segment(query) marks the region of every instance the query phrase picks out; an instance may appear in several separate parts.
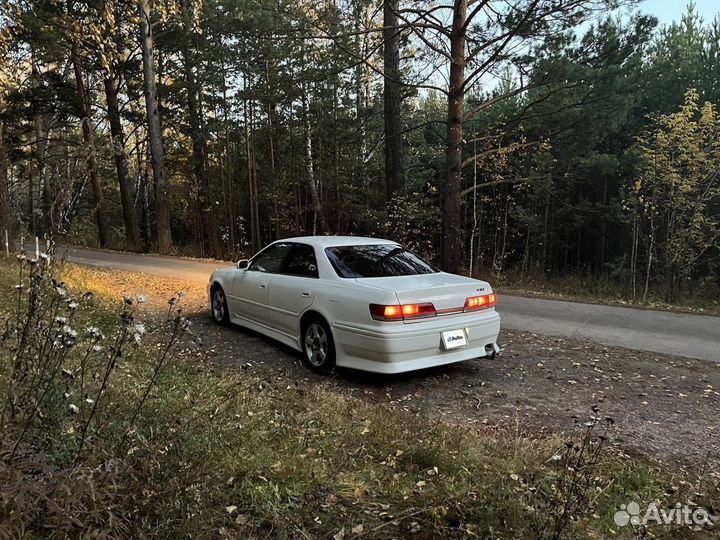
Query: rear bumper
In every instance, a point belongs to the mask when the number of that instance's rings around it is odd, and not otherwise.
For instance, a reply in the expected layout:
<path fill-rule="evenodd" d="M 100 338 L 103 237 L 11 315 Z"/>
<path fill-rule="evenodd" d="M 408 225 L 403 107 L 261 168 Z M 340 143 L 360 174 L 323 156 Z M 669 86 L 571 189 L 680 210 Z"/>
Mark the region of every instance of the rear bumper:
<path fill-rule="evenodd" d="M 470 313 L 459 316 L 438 317 L 415 323 L 385 323 L 369 328 L 352 327 L 339 324 L 333 325 L 337 354 L 337 365 L 372 372 L 389 374 L 410 371 L 484 357 L 499 351 L 497 340 L 500 328 L 500 318 L 496 311 L 492 309 L 482 313 Z M 441 335 L 442 331 L 454 330 L 464 328 L 468 339 L 468 345 L 457 349 L 445 350 L 442 344 Z"/>

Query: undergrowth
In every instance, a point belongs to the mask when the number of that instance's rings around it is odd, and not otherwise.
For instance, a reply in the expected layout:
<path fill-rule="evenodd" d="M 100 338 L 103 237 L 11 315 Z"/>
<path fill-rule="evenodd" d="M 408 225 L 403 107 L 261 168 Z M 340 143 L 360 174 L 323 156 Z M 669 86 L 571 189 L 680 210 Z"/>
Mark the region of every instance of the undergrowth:
<path fill-rule="evenodd" d="M 703 479 L 607 449 L 613 423 L 592 410 L 593 417 L 566 437 L 537 438 L 517 431 L 486 427 L 483 431 L 447 425 L 433 416 L 431 408 L 411 414 L 355 399 L 332 384 L 302 385 L 281 378 L 208 364 L 202 345 L 183 316 L 180 294 L 170 299 L 163 317 L 143 313 L 143 297 L 121 299 L 109 306 L 71 283 L 58 283 L 58 264 L 49 254 L 32 261 L 22 254 L 17 262 L 3 264 L 0 291 L 3 333 L 0 354 L 0 385 L 2 400 L 0 459 L 0 538 L 41 537 L 282 538 L 513 537 L 566 538 L 615 536 L 634 537 L 673 535 L 707 537 L 710 530 L 640 530 L 631 526 L 621 530 L 613 523 L 614 512 L 629 501 L 688 502 L 710 508 L 718 504 L 718 477 L 706 473 Z"/>
<path fill-rule="evenodd" d="M 720 315 L 720 289 L 716 283 L 687 283 L 683 293 L 669 302 L 661 290 L 651 289 L 646 299 L 642 299 L 642 291 L 636 291 L 634 295 L 626 283 L 612 278 L 606 274 L 570 274 L 563 276 L 547 276 L 537 271 L 524 273 L 513 271 L 500 273 L 486 274 L 479 272 L 480 277 L 488 280 L 488 275 L 492 275 L 491 281 L 496 289 L 509 293 L 541 296 L 556 299 L 566 299 L 635 306 L 664 310 L 677 310 Z"/>

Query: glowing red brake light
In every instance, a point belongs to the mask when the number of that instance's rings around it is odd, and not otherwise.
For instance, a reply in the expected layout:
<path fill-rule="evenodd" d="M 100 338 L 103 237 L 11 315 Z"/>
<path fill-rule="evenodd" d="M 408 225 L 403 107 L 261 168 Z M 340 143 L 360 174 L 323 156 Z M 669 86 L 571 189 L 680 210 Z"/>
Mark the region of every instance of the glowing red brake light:
<path fill-rule="evenodd" d="M 497 295 L 493 294 L 471 297 L 466 299 L 464 307 L 465 311 L 471 311 L 490 308 L 496 305 L 496 296 Z"/>
<path fill-rule="evenodd" d="M 417 317 L 428 317 L 436 315 L 436 311 L 433 304 L 429 303 L 421 304 L 389 305 L 370 304 L 370 311 L 373 319 L 387 321 L 409 319 Z"/>
<path fill-rule="evenodd" d="M 403 314 L 402 309 L 401 311 L 401 306 L 396 306 L 390 305 L 388 306 L 383 306 L 382 314 L 384 319 L 391 319 L 402 318 Z"/>

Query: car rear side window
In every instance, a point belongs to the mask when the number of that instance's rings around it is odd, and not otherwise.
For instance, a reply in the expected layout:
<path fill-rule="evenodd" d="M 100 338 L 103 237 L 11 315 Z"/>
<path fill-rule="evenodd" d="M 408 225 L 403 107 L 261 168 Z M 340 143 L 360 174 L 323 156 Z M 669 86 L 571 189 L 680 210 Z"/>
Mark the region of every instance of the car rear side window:
<path fill-rule="evenodd" d="M 439 271 L 415 254 L 397 245 L 391 244 L 380 244 L 376 245 L 342 246 L 325 248 L 325 251 L 330 262 L 336 273 L 343 278 L 363 278 L 401 276 L 435 273 Z"/>
<path fill-rule="evenodd" d="M 288 254 L 292 248 L 292 245 L 288 243 L 279 243 L 269 247 L 255 257 L 248 268 L 248 270 L 272 273 L 277 273 L 280 269 Z"/>
<path fill-rule="evenodd" d="M 291 250 L 280 270 L 280 273 L 298 276 L 317 278 L 318 276 L 317 265 L 314 250 L 312 246 L 305 244 L 295 244 Z"/>

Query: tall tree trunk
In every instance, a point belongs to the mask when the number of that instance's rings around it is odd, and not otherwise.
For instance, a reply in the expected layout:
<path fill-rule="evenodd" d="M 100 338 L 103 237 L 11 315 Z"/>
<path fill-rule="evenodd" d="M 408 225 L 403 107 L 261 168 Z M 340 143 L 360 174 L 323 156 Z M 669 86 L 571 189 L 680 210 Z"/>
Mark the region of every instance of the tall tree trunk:
<path fill-rule="evenodd" d="M 462 148 L 463 134 L 465 50 L 466 46 L 465 25 L 468 4 L 467 0 L 456 0 L 453 12 L 453 20 L 450 41 L 451 49 L 450 53 L 451 57 L 448 99 L 446 162 L 446 184 L 444 189 L 442 262 L 443 268 L 446 272 L 457 273 L 461 270 L 463 244 L 460 209 L 460 192 L 462 173 Z"/>
<path fill-rule="evenodd" d="M 11 233 L 11 222 L 9 198 L 8 166 L 7 153 L 4 142 L 4 124 L 0 121 L 0 235 L 4 235 L 4 231 Z M 3 242 L 4 236 L 0 236 Z"/>
<path fill-rule="evenodd" d="M 104 79 L 104 86 L 108 110 L 108 115 L 111 131 L 114 157 L 118 178 L 123 216 L 126 232 L 128 251 L 140 251 L 141 245 L 138 223 L 133 201 L 132 186 L 124 144 L 125 140 L 120 114 L 118 99 L 118 80 L 107 75 Z"/>
<path fill-rule="evenodd" d="M 258 177 L 257 156 L 254 133 L 255 133 L 255 121 L 254 104 L 251 100 L 250 105 L 249 143 L 250 145 L 250 165 L 252 172 L 251 176 L 253 197 L 252 200 L 252 214 L 254 222 L 258 224 L 254 231 L 256 236 L 255 241 L 258 246 L 262 247 L 261 234 L 261 224 L 259 216 L 259 200 Z"/>
<path fill-rule="evenodd" d="M 312 145 L 311 129 L 308 99 L 306 92 L 305 86 L 303 83 L 302 94 L 302 98 L 305 144 L 306 169 L 308 185 L 313 211 L 312 234 L 314 235 L 321 231 L 326 231 L 325 220 L 323 210 L 319 195 L 319 190 L 314 168 Z"/>
<path fill-rule="evenodd" d="M 43 232 L 48 235 L 53 236 L 55 227 L 52 186 L 47 168 L 47 159 L 50 135 L 49 129 L 45 132 L 45 123 L 43 117 L 39 114 L 35 116 L 36 156 L 39 178 L 39 182 L 42 187 Z"/>
<path fill-rule="evenodd" d="M 603 271 L 604 267 L 607 239 L 607 214 L 609 210 L 607 203 L 608 179 L 605 175 L 603 179 L 602 198 L 602 203 L 603 207 L 600 219 L 601 221 L 599 259 L 599 270 Z"/>
<path fill-rule="evenodd" d="M 257 184 L 253 177 L 254 171 L 253 160 L 254 160 L 251 141 L 251 131 L 250 108 L 245 98 L 243 103 L 244 119 L 244 128 L 247 169 L 250 221 L 250 235 L 252 251 L 256 252 L 260 249 L 259 232 L 259 222 L 257 209 L 258 205 L 256 188 Z"/>
<path fill-rule="evenodd" d="M 91 116 L 92 112 L 90 96 L 86 91 L 83 79 L 77 44 L 73 42 L 71 49 L 71 59 L 73 66 L 77 92 L 83 107 L 83 118 L 81 122 L 84 142 L 87 148 L 86 166 L 91 185 L 94 204 L 94 210 L 98 232 L 99 247 L 106 247 L 108 243 L 108 235 L 105 214 L 103 196 L 99 180 L 95 144 L 91 124 Z M 68 12 L 72 7 L 72 0 L 68 4 Z"/>
<path fill-rule="evenodd" d="M 385 0 L 384 5 L 383 41 L 384 63 L 384 106 L 385 160 L 386 198 L 388 202 L 396 195 L 400 194 L 404 187 L 404 163 L 402 147 L 401 122 L 401 114 L 400 53 L 399 49 L 400 41 L 400 34 L 397 15 L 399 0 Z"/>
<path fill-rule="evenodd" d="M 163 142 L 162 127 L 157 95 L 154 61 L 154 46 L 151 22 L 151 9 L 149 0 L 140 0 L 138 6 L 140 18 L 140 35 L 142 54 L 145 102 L 148 120 L 148 133 L 153 175 L 155 186 L 155 206 L 157 225 L 158 249 L 159 253 L 166 254 L 172 250 L 172 242 L 168 196 L 168 190 Z"/>
<path fill-rule="evenodd" d="M 206 248 L 205 256 L 217 256 L 219 252 L 219 241 L 211 202 L 212 198 L 206 163 L 206 143 L 201 120 L 202 111 L 199 102 L 199 91 L 195 71 L 196 67 L 193 46 L 193 40 L 194 36 L 192 7 L 189 2 L 183 2 L 183 15 L 186 33 L 183 45 L 183 63 L 188 105 L 188 111 L 192 152 L 193 166 L 197 184 L 203 236 L 205 240 L 203 244 Z"/>

